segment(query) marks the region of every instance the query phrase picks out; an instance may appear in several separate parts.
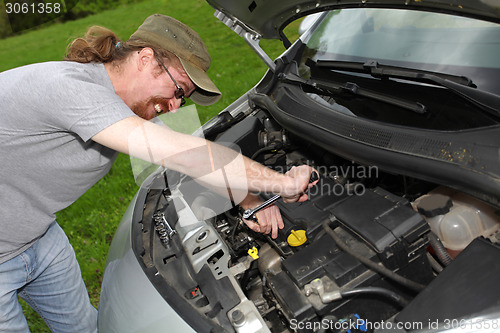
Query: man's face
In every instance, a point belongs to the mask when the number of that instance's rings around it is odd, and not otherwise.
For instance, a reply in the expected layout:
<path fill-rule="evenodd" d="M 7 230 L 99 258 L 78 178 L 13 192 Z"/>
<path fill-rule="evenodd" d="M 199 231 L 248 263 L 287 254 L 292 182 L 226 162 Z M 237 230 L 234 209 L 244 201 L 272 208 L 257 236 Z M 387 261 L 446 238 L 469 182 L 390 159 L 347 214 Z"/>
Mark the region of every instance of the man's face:
<path fill-rule="evenodd" d="M 168 112 L 176 112 L 180 106 L 182 100 L 176 98 L 174 94 L 177 88 L 173 80 L 161 66 L 152 58 L 151 65 L 146 73 L 142 77 L 142 82 L 138 88 L 136 95 L 137 99 L 131 106 L 132 111 L 140 117 L 144 119 L 149 120 L 160 114 Z M 186 98 L 195 90 L 195 86 L 182 67 L 178 68 L 174 66 L 168 66 L 167 68 L 170 73 L 179 86 L 184 90 Z"/>

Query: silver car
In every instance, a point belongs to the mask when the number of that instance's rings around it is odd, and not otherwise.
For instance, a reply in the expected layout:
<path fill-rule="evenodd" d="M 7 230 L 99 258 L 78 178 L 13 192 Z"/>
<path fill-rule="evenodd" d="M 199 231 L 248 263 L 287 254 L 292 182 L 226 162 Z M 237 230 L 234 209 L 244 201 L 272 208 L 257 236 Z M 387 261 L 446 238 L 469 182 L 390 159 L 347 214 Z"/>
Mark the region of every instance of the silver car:
<path fill-rule="evenodd" d="M 232 145 L 244 155 L 283 173 L 293 166 L 306 163 L 315 167 L 322 176 L 305 203 L 285 204 L 278 201 L 285 225 L 276 239 L 252 231 L 243 224 L 238 204 L 211 192 L 184 175 L 160 168 L 146 178 L 119 226 L 109 252 L 100 301 L 99 330 L 105 332 L 500 332 L 500 115 L 500 4 L 497 0 L 369 1 L 263 1 L 207 0 L 215 8 L 215 16 L 248 42 L 270 69 L 257 85 L 193 134 L 218 142 Z M 282 39 L 287 51 L 273 61 L 258 44 L 261 38 Z M 300 39 L 290 44 L 282 29 L 293 20 L 315 13 L 302 23 Z M 273 194 L 262 194 L 263 200 Z"/>

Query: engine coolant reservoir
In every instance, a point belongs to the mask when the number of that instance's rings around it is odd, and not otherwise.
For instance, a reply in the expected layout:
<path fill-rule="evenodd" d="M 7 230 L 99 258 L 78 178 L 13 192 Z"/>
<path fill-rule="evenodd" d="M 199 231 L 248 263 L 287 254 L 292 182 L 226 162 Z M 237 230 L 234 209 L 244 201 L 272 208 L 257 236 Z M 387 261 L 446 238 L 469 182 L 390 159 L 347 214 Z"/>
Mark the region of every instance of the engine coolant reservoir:
<path fill-rule="evenodd" d="M 474 239 L 480 236 L 492 239 L 492 241 L 498 242 L 496 235 L 500 229 L 500 217 L 496 215 L 493 208 L 485 203 L 459 192 L 446 188 L 439 188 L 415 200 L 414 207 L 426 217 L 431 229 L 441 240 L 443 244 L 450 252 L 453 256 L 462 250 Z"/>

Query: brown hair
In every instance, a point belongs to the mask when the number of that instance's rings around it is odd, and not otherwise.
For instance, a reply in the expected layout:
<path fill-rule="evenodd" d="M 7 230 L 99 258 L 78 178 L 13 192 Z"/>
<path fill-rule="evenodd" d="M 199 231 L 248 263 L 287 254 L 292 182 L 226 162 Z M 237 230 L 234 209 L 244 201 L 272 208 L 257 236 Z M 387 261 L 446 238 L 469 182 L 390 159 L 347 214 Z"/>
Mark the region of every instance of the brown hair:
<path fill-rule="evenodd" d="M 182 66 L 179 61 L 172 61 L 175 57 L 172 53 L 154 45 L 148 42 L 143 41 L 139 39 L 130 39 L 126 42 L 119 40 L 115 33 L 108 29 L 100 26 L 92 26 L 87 31 L 84 37 L 77 38 L 71 42 L 67 48 L 65 56 L 63 60 L 84 63 L 96 62 L 105 63 L 111 62 L 117 64 L 126 59 L 132 52 L 137 51 L 143 48 L 148 47 L 152 49 L 159 64 L 163 64 L 167 58 L 167 62 L 172 62 L 174 66 L 178 67 Z"/>

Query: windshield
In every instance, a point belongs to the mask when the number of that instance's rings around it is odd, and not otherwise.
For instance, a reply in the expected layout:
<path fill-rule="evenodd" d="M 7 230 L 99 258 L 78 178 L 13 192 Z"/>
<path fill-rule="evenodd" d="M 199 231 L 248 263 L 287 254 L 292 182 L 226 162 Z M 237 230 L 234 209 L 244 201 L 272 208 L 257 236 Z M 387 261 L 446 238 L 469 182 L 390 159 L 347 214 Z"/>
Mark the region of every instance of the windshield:
<path fill-rule="evenodd" d="M 312 35 L 305 42 L 307 46 L 303 59 L 349 61 L 363 62 L 367 60 L 375 60 L 382 64 L 404 67 L 469 77 L 482 90 L 500 94 L 499 74 L 500 70 L 500 26 L 489 22 L 449 15 L 418 11 L 387 9 L 343 9 L 331 11 Z"/>

